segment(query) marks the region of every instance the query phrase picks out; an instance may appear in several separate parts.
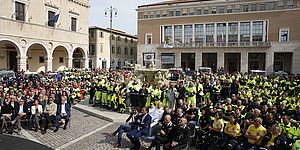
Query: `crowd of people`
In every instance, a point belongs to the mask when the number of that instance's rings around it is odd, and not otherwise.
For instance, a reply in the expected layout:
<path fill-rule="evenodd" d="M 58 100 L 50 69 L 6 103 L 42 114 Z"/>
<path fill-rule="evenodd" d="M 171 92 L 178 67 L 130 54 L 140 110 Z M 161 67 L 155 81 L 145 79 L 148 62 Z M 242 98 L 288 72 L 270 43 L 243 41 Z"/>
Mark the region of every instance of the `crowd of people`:
<path fill-rule="evenodd" d="M 120 147 L 123 133 L 127 133 L 127 136 L 134 145 L 133 149 L 140 149 L 140 137 L 147 136 L 154 136 L 149 149 L 155 146 L 157 150 L 162 146 L 166 149 L 183 149 L 192 144 L 201 149 L 281 149 L 300 149 L 300 125 L 300 100 L 300 76 L 296 75 L 282 76 L 264 76 L 253 74 L 244 74 L 238 73 L 230 74 L 196 73 L 191 76 L 185 76 L 183 80 L 179 80 L 175 82 L 152 82 L 139 80 L 138 75 L 131 71 L 119 70 L 114 71 L 96 70 L 91 72 L 73 70 L 65 72 L 54 75 L 43 73 L 39 75 L 28 76 L 23 72 L 18 72 L 15 80 L 3 80 L 0 87 L 1 107 L 1 131 L 13 127 L 20 131 L 22 121 L 27 120 L 35 131 L 41 129 L 44 134 L 51 124 L 55 127 L 54 132 L 58 131 L 59 127 L 64 124 L 63 129 L 66 129 L 71 116 L 71 105 L 77 101 L 83 100 L 89 95 L 89 102 L 95 107 L 101 107 L 123 113 L 129 109 L 131 113 L 125 124 L 121 125 L 111 136 L 119 135 L 115 147 Z"/>
<path fill-rule="evenodd" d="M 28 125 L 28 127 L 35 131 L 40 130 L 44 134 L 51 125 L 55 127 L 54 132 L 58 131 L 60 126 L 63 124 L 63 128 L 65 131 L 71 116 L 71 106 L 77 98 L 79 101 L 84 99 L 88 79 L 84 78 L 83 74 L 72 73 L 64 76 L 61 74 L 51 75 L 47 73 L 33 74 L 27 74 L 24 72 L 16 72 L 16 78 L 9 79 L 3 78 L 0 87 L 0 101 L 1 105 L 0 109 L 1 113 L 1 126 L 0 131 L 1 133 L 5 132 L 12 133 L 15 131 L 19 134 L 22 128 L 22 123 Z"/>
<path fill-rule="evenodd" d="M 113 97 L 117 100 L 118 98 L 112 95 L 122 95 L 122 101 L 128 99 L 133 110 L 126 123 L 120 126 L 111 136 L 119 135 L 115 147 L 121 147 L 122 134 L 127 132 L 127 136 L 134 145 L 133 149 L 140 149 L 140 137 L 152 135 L 154 138 L 151 145 L 148 149 L 155 147 L 159 150 L 162 145 L 165 149 L 181 149 L 191 144 L 201 149 L 296 149 L 300 148 L 299 142 L 300 134 L 300 103 L 299 99 L 300 95 L 300 76 L 296 75 L 282 76 L 269 75 L 265 76 L 253 74 L 243 74 L 239 73 L 229 74 L 210 74 L 199 73 L 176 82 L 164 83 L 152 83 L 137 80 L 131 76 L 124 75 L 128 82 L 111 81 L 108 87 L 96 87 L 102 92 L 102 96 L 108 96 L 103 101 L 99 95 L 98 99 L 101 107 L 112 106 L 114 102 Z M 121 91 L 125 92 L 123 94 L 117 93 Z M 110 75 L 114 76 L 113 71 Z M 108 98 L 110 94 L 112 98 Z"/>

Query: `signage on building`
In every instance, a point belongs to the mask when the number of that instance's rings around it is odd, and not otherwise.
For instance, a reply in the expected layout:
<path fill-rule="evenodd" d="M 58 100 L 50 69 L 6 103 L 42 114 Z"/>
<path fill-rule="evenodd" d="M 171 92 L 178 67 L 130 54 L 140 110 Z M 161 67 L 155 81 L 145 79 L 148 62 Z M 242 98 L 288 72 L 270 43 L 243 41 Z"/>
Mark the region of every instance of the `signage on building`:
<path fill-rule="evenodd" d="M 161 54 L 161 63 L 164 64 L 175 64 L 175 56 L 172 52 L 171 54 Z"/>
<path fill-rule="evenodd" d="M 151 62 L 155 61 L 155 54 L 153 53 L 144 53 L 144 57 L 143 60 L 147 62 Z"/>

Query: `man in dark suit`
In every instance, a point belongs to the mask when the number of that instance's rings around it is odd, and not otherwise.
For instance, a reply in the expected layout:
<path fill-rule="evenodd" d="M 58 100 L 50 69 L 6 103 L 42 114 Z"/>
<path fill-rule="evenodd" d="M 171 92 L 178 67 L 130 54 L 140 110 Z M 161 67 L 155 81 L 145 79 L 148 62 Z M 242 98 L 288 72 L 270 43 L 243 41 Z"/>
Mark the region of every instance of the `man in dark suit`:
<path fill-rule="evenodd" d="M 171 136 L 171 142 L 165 145 L 164 148 L 166 150 L 179 150 L 183 149 L 187 146 L 189 138 L 189 132 L 190 128 L 187 125 L 187 119 L 185 118 L 181 118 L 179 121 L 178 127 L 177 125 L 172 132 L 173 134 Z"/>
<path fill-rule="evenodd" d="M 138 128 L 131 131 L 127 133 L 127 136 L 134 145 L 134 147 L 132 149 L 138 150 L 139 149 L 141 144 L 140 143 L 139 138 L 144 135 L 148 135 L 150 131 L 150 126 L 152 118 L 148 113 L 148 108 L 144 107 L 143 107 L 141 111 L 142 115 L 140 116 L 140 120 L 138 120 Z"/>
<path fill-rule="evenodd" d="M 61 103 L 57 105 L 57 113 L 55 118 L 55 122 L 56 130 L 55 128 L 54 132 L 57 132 L 59 127 L 59 122 L 61 119 L 65 119 L 65 123 L 63 129 L 66 130 L 66 127 L 69 121 L 69 119 L 71 115 L 71 107 L 70 103 L 67 103 L 66 101 L 66 97 L 62 97 L 61 99 Z"/>
<path fill-rule="evenodd" d="M 170 115 L 166 115 L 163 120 L 163 123 L 159 131 L 155 137 L 156 138 L 152 141 L 151 145 L 147 148 L 147 150 L 151 150 L 155 145 L 156 149 L 156 150 L 160 150 L 160 146 L 161 144 L 165 144 L 169 142 L 170 142 L 171 138 L 171 131 L 172 133 L 173 129 L 175 126 L 171 121 L 171 117 Z"/>
<path fill-rule="evenodd" d="M 128 132 L 132 130 L 137 129 L 138 121 L 138 112 L 137 110 L 133 108 L 132 111 L 132 112 L 128 118 L 127 119 L 125 124 L 120 125 L 118 129 L 110 135 L 113 136 L 114 136 L 118 134 L 118 137 L 117 144 L 113 146 L 115 147 L 114 148 L 122 147 L 121 146 L 122 135 L 124 132 Z"/>

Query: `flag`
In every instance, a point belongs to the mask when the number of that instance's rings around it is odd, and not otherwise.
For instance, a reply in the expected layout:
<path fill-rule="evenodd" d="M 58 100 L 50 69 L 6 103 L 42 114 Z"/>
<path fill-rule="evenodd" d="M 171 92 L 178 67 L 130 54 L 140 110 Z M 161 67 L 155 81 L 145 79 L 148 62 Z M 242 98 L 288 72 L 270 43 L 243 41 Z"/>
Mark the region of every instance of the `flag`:
<path fill-rule="evenodd" d="M 53 16 L 49 19 L 48 24 L 52 24 L 57 23 L 59 16 L 59 14 Z"/>

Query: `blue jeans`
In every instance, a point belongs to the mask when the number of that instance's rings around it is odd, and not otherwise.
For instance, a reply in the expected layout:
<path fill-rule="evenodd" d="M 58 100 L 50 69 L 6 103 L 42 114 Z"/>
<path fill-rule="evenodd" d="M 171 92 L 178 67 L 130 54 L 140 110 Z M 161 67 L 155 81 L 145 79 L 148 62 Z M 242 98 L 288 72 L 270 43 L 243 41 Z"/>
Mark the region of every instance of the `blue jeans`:
<path fill-rule="evenodd" d="M 132 126 L 128 124 L 121 124 L 123 125 L 118 126 L 120 127 L 114 132 L 118 134 L 117 144 L 121 145 L 122 135 L 124 132 L 130 132 L 128 131 L 132 130 Z"/>

